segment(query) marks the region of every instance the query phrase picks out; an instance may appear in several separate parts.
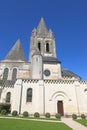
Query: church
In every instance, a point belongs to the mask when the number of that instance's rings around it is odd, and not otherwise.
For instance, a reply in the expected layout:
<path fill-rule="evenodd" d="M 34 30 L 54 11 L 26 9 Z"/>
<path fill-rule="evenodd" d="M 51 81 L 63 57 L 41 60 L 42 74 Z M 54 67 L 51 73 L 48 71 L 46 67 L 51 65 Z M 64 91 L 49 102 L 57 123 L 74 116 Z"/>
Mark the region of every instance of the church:
<path fill-rule="evenodd" d="M 40 115 L 44 115 L 47 111 L 48 112 L 52 115 L 56 115 L 54 114 L 59 113 L 63 116 L 66 115 L 71 115 L 74 113 L 78 115 L 83 114 L 87 115 L 87 81 L 82 79 L 81 77 L 69 70 L 64 69 L 61 65 L 61 61 L 58 60 L 56 56 L 56 47 L 55 38 L 53 34 L 52 30 L 47 28 L 43 18 L 42 17 L 37 27 L 33 29 L 30 39 L 29 61 L 26 61 L 25 55 L 20 41 L 19 38 L 3 60 L 1 61 L 0 62 L 0 103 L 10 103 L 11 105 L 11 113 L 14 109 L 15 110 L 20 114 L 22 114 L 26 110 L 29 114 L 33 114 L 38 111 Z"/>

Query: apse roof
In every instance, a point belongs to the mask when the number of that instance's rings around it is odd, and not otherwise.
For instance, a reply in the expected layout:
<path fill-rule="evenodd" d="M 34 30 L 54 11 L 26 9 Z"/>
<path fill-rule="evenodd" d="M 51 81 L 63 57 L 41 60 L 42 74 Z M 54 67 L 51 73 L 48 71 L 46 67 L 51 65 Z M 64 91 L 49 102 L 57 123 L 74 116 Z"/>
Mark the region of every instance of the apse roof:
<path fill-rule="evenodd" d="M 81 77 L 69 70 L 63 69 L 62 67 L 61 73 L 62 71 L 61 75 L 62 73 L 62 77 L 71 77 L 72 78 L 73 77 L 81 79 Z"/>

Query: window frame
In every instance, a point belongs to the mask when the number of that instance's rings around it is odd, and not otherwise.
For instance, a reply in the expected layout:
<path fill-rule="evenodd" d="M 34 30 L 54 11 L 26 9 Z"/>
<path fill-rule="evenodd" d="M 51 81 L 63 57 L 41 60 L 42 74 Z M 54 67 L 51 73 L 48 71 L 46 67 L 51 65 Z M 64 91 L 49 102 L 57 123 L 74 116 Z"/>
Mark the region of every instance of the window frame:
<path fill-rule="evenodd" d="M 7 80 L 8 78 L 9 69 L 8 68 L 4 68 L 3 76 L 3 80 Z"/>
<path fill-rule="evenodd" d="M 41 51 L 41 42 L 38 42 L 38 50 Z"/>
<path fill-rule="evenodd" d="M 48 41 L 46 44 L 46 52 L 49 53 L 50 51 L 50 47 Z"/>
<path fill-rule="evenodd" d="M 7 92 L 6 95 L 6 103 L 10 103 L 11 99 L 11 92 Z"/>
<path fill-rule="evenodd" d="M 12 81 L 15 81 L 17 76 L 17 68 L 13 68 L 12 75 Z"/>
<path fill-rule="evenodd" d="M 26 100 L 27 104 L 28 102 L 32 102 L 32 95 L 33 91 L 32 88 L 28 88 L 26 94 Z"/>

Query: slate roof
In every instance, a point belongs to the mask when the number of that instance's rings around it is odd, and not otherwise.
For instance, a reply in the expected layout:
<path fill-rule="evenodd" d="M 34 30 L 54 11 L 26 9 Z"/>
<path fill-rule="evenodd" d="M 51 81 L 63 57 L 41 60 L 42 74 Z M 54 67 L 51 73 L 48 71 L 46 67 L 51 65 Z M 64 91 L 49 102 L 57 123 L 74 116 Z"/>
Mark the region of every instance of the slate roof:
<path fill-rule="evenodd" d="M 16 81 L 15 79 L 15 81 L 9 80 L 0 80 L 0 86 L 4 87 L 2 88 L 7 87 L 13 87 Z"/>
<path fill-rule="evenodd" d="M 62 77 L 68 77 L 72 78 L 72 77 L 76 78 L 81 79 L 81 77 L 69 70 L 63 69 L 63 67 L 61 71 Z"/>
<path fill-rule="evenodd" d="M 52 57 L 43 57 L 43 62 L 48 63 L 62 63 L 58 60 L 56 59 L 58 58 Z"/>
<path fill-rule="evenodd" d="M 6 57 L 5 60 L 7 60 L 10 61 L 8 60 L 13 61 L 26 61 L 25 57 L 21 44 L 20 40 L 18 39 L 15 44 L 9 52 Z"/>
<path fill-rule="evenodd" d="M 47 36 L 49 32 L 47 28 L 43 18 L 42 17 L 37 28 L 37 35 L 39 35 L 43 37 L 44 35 L 46 37 Z"/>

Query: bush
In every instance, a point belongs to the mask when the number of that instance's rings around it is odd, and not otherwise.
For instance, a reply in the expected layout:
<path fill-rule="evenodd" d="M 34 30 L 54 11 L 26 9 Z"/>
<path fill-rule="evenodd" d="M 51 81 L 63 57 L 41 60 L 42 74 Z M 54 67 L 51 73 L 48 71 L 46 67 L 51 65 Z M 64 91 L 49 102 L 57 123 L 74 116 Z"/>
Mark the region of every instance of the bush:
<path fill-rule="evenodd" d="M 61 116 L 58 112 L 55 116 L 58 120 L 61 120 Z"/>
<path fill-rule="evenodd" d="M 37 112 L 35 112 L 34 115 L 34 117 L 39 118 L 40 116 L 41 115 Z"/>
<path fill-rule="evenodd" d="M 10 110 L 11 104 L 7 103 L 0 103 L 0 114 L 2 110 L 6 110 L 7 113 L 10 113 Z"/>
<path fill-rule="evenodd" d="M 83 114 L 81 114 L 81 118 L 84 119 L 87 117 Z"/>
<path fill-rule="evenodd" d="M 46 118 L 50 118 L 50 113 L 47 112 L 45 115 Z"/>
<path fill-rule="evenodd" d="M 72 118 L 73 120 L 77 119 L 77 115 L 76 114 L 72 114 Z"/>
<path fill-rule="evenodd" d="M 3 107 L 0 103 L 0 114 L 3 109 Z"/>
<path fill-rule="evenodd" d="M 23 117 L 28 117 L 29 116 L 27 111 L 24 111 L 23 113 Z"/>
<path fill-rule="evenodd" d="M 7 113 L 5 109 L 1 110 L 1 115 L 6 115 Z"/>
<path fill-rule="evenodd" d="M 16 110 L 15 109 L 12 113 L 12 116 L 17 116 L 18 114 Z"/>

